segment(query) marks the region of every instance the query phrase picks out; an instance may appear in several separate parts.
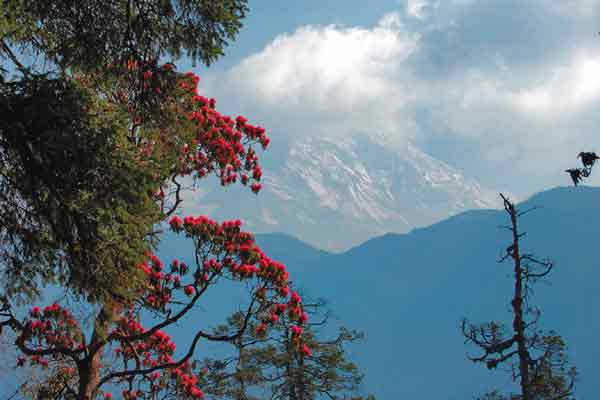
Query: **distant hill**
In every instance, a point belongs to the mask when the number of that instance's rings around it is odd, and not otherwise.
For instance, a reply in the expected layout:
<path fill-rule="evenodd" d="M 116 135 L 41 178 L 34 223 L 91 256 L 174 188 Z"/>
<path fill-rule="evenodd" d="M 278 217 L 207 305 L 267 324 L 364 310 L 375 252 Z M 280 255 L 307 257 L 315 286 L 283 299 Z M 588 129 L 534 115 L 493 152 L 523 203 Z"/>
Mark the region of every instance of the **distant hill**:
<path fill-rule="evenodd" d="M 511 284 L 509 264 L 497 264 L 496 260 L 509 242 L 508 231 L 497 228 L 507 223 L 506 215 L 501 210 L 475 210 L 462 213 L 425 228 L 416 229 L 406 234 L 388 234 L 372 239 L 341 254 L 332 254 L 317 249 L 287 235 L 273 234 L 257 236 L 258 242 L 267 252 L 288 265 L 297 284 L 307 296 L 327 298 L 336 318 L 348 327 L 365 331 L 367 342 L 352 347 L 351 354 L 366 373 L 365 390 L 381 399 L 434 399 L 465 400 L 493 387 L 510 388 L 510 379 L 499 371 L 488 372 L 483 366 L 473 364 L 464 357 L 471 348 L 465 345 L 459 331 L 459 321 L 465 316 L 475 322 L 493 319 L 508 321 Z M 556 266 L 548 280 L 537 284 L 534 301 L 542 311 L 541 328 L 557 330 L 567 341 L 571 358 L 580 371 L 577 399 L 593 399 L 596 395 L 597 379 L 596 362 L 600 357 L 600 347 L 597 343 L 600 325 L 600 187 L 555 188 L 534 196 L 520 205 L 521 210 L 538 207 L 521 218 L 521 228 L 527 233 L 522 242 L 526 250 L 555 261 Z M 181 244 L 169 239 L 163 243 L 163 254 L 181 251 Z M 207 315 L 217 316 L 221 306 L 207 311 Z M 216 297 L 226 296 L 224 291 Z"/>
<path fill-rule="evenodd" d="M 367 373 L 366 388 L 376 393 L 380 399 L 418 398 L 429 399 L 467 399 L 494 384 L 500 386 L 506 381 L 498 371 L 492 373 L 466 360 L 465 354 L 469 348 L 464 345 L 458 329 L 461 317 L 468 317 L 475 321 L 494 318 L 507 321 L 511 287 L 509 264 L 496 264 L 500 251 L 508 245 L 508 232 L 496 227 L 508 223 L 503 211 L 477 210 L 463 213 L 426 228 L 417 229 L 407 234 L 389 234 L 373 239 L 342 254 L 324 258 L 319 267 L 296 264 L 297 254 L 284 259 L 308 293 L 330 299 L 333 310 L 346 325 L 367 332 L 367 342 L 354 348 L 358 360 Z M 600 195 L 600 188 L 579 187 L 554 189 L 537 195 L 520 205 L 521 209 L 541 207 L 521 217 L 521 226 L 528 233 L 523 242 L 525 248 L 542 257 L 549 256 L 557 266 L 548 280 L 537 285 L 535 301 L 542 311 L 541 328 L 555 329 L 567 339 L 573 360 L 580 370 L 579 399 L 590 399 L 596 396 L 597 378 L 596 367 L 600 352 L 596 339 L 600 331 Z M 266 241 L 264 247 L 271 250 Z"/>

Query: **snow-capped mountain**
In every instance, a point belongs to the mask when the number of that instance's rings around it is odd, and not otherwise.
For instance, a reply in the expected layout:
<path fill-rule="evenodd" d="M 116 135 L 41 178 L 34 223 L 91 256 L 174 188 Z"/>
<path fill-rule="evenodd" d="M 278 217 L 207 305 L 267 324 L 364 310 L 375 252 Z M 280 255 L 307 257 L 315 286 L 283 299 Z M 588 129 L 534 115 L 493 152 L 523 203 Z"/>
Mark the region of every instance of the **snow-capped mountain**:
<path fill-rule="evenodd" d="M 349 248 L 374 236 L 389 232 L 404 233 L 416 227 L 428 225 L 464 210 L 479 208 L 495 208 L 498 204 L 496 194 L 482 188 L 475 180 L 465 177 L 462 172 L 410 145 L 405 145 L 400 148 L 387 146 L 375 137 L 362 136 L 357 138 L 307 138 L 290 143 L 278 162 L 266 163 L 263 178 L 264 188 L 257 197 L 237 187 L 206 191 L 195 201 L 194 212 L 204 213 L 220 219 L 242 217 L 247 228 L 257 232 L 281 232 L 290 234 L 319 248 L 337 251 Z M 271 155 L 268 151 L 263 157 L 267 161 Z"/>

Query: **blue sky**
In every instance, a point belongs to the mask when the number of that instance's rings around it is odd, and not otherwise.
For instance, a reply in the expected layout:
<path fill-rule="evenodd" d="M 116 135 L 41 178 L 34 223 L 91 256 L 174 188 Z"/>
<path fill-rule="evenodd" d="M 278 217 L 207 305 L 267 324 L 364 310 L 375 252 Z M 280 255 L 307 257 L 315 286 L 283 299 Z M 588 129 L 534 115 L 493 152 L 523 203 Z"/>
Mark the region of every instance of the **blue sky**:
<path fill-rule="evenodd" d="M 569 178 L 562 170 L 576 165 L 576 153 L 585 149 L 600 151 L 600 112 L 600 0 L 463 0 L 351 1 L 325 0 L 281 1 L 249 1 L 251 11 L 237 40 L 227 51 L 227 55 L 210 68 L 196 67 L 203 79 L 201 89 L 218 99 L 221 109 L 231 113 L 243 113 L 269 129 L 275 143 L 307 135 L 349 136 L 375 132 L 389 138 L 390 147 L 410 141 L 438 158 L 464 170 L 466 175 L 478 178 L 485 187 L 523 197 L 550 187 L 569 184 Z M 596 173 L 588 183 L 600 185 L 600 174 Z"/>

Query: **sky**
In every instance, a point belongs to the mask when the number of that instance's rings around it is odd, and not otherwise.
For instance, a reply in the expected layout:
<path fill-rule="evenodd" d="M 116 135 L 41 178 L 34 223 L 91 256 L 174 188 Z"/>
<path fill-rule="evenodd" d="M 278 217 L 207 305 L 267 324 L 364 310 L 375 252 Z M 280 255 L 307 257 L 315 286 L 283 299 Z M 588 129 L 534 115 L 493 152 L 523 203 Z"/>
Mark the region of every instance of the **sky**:
<path fill-rule="evenodd" d="M 391 147 L 408 142 L 462 170 L 489 189 L 511 193 L 521 198 L 551 187 L 568 185 L 570 181 L 564 169 L 577 166 L 576 155 L 581 151 L 600 151 L 600 107 L 600 0 L 428 0 L 384 1 L 320 0 L 287 1 L 249 0 L 250 13 L 236 41 L 226 49 L 226 56 L 210 67 L 198 66 L 194 68 L 202 76 L 201 91 L 218 99 L 220 109 L 233 114 L 243 114 L 268 129 L 274 142 L 283 142 L 311 135 L 328 136 L 383 135 Z M 600 185 L 599 171 L 587 183 Z"/>

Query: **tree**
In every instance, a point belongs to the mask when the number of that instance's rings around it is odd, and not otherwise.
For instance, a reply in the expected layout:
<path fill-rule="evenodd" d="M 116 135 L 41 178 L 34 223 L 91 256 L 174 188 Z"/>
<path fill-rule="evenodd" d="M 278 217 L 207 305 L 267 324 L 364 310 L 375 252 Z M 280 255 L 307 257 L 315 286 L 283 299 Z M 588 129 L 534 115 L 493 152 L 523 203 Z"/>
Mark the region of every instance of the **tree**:
<path fill-rule="evenodd" d="M 177 86 L 180 76 L 171 68 L 160 68 L 157 60 L 187 54 L 193 61 L 212 62 L 223 53 L 223 49 L 235 36 L 247 11 L 246 0 L 119 0 L 115 1 L 91 0 L 83 3 L 75 0 L 3 0 L 0 10 L 0 58 L 3 62 L 0 78 L 0 182 L 2 193 L 0 197 L 2 266 L 6 295 L 36 296 L 39 283 L 67 283 L 92 300 L 127 295 L 135 284 L 133 265 L 139 263 L 143 254 L 151 249 L 153 226 L 168 217 L 173 210 L 162 210 L 155 194 L 165 193 L 167 186 L 179 188 L 178 177 L 193 174 L 197 179 L 211 172 L 221 173 L 231 167 L 229 175 L 241 172 L 243 166 L 231 164 L 238 159 L 220 160 L 214 151 L 204 148 L 203 152 L 211 162 L 200 168 L 182 164 L 175 148 L 187 144 L 192 149 L 198 125 L 208 125 L 186 121 L 192 106 L 189 96 L 183 96 L 186 88 Z M 160 152 L 149 147 L 158 140 L 162 143 Z M 136 159 L 143 148 L 143 167 Z M 178 189 L 174 189 L 175 205 L 179 204 Z M 241 140 L 225 139 L 230 145 Z M 203 105 L 194 104 L 199 113 Z M 212 110 L 215 104 L 203 104 Z M 175 101 L 187 98 L 185 103 Z"/>
<path fill-rule="evenodd" d="M 11 328 L 17 335 L 15 343 L 23 354 L 17 361 L 18 366 L 28 364 L 38 366 L 45 371 L 46 378 L 36 389 L 36 393 L 46 393 L 47 398 L 95 399 L 108 384 L 124 384 L 123 398 L 156 398 L 160 395 L 199 398 L 204 396 L 199 386 L 206 382 L 191 362 L 199 340 L 223 342 L 234 341 L 246 332 L 250 323 L 275 307 L 282 305 L 293 311 L 291 318 L 295 318 L 297 329 L 301 329 L 303 308 L 300 297 L 292 291 L 290 301 L 285 301 L 289 292 L 289 282 L 284 266 L 268 258 L 255 244 L 251 235 L 239 229 L 239 223 L 231 221 L 220 224 L 206 218 L 187 218 L 185 223 L 175 216 L 171 224 L 174 231 L 189 237 L 196 246 L 195 257 L 197 261 L 193 267 L 174 259 L 168 268 L 154 255 L 149 255 L 149 261 L 139 266 L 147 280 L 146 288 L 138 298 L 129 302 L 121 301 L 112 303 L 113 316 L 101 315 L 108 309 L 105 304 L 95 317 L 95 326 L 92 334 L 88 336 L 76 316 L 66 308 L 56 303 L 44 308 L 33 307 L 28 316 L 20 318 L 12 313 L 7 304 L 0 314 L 3 318 L 2 325 Z M 176 344 L 164 330 L 172 327 L 193 311 L 208 290 L 224 278 L 246 283 L 251 294 L 238 330 L 229 334 L 214 334 L 198 328 L 182 355 L 176 357 Z M 146 329 L 140 321 L 150 311 L 158 321 Z M 304 343 L 299 332 L 294 339 L 294 344 L 303 348 Z"/>
<path fill-rule="evenodd" d="M 509 399 L 534 400 L 545 400 L 572 399 L 576 372 L 575 367 L 570 367 L 565 352 L 565 341 L 553 332 L 546 333 L 537 327 L 541 312 L 531 305 L 530 298 L 532 284 L 548 275 L 554 267 L 550 260 L 537 258 L 532 254 L 524 252 L 521 247 L 521 240 L 525 233 L 519 230 L 518 219 L 529 210 L 520 212 L 508 198 L 501 194 L 504 208 L 510 219 L 510 225 L 505 227 L 511 232 L 512 240 L 499 262 L 512 260 L 514 275 L 514 290 L 511 305 L 513 320 L 509 330 L 500 322 L 495 321 L 478 325 L 469 324 L 467 320 L 462 321 L 462 331 L 467 341 L 482 349 L 483 354 L 470 359 L 475 362 L 485 363 L 488 369 L 494 369 L 506 363 L 512 366 L 513 379 L 519 383 L 520 391 L 519 395 L 512 395 Z M 482 398 L 487 399 L 506 398 L 497 392 L 490 392 Z"/>
<path fill-rule="evenodd" d="M 218 223 L 204 216 L 179 217 L 183 176 L 197 180 L 215 174 L 225 186 L 239 181 L 258 194 L 262 173 L 255 146 L 267 147 L 270 140 L 262 127 L 250 124 L 244 116 L 233 118 L 217 112 L 216 101 L 198 94 L 199 77 L 193 73 L 180 74 L 173 63 L 160 61 L 186 53 L 192 60 L 210 64 L 237 33 L 247 9 L 245 0 L 175 0 L 57 1 L 3 0 L 0 15 L 0 53 L 4 62 L 0 77 L 0 230 L 1 266 L 6 284 L 0 295 L 0 334 L 14 337 L 14 347 L 21 353 L 15 365 L 33 367 L 41 377 L 27 385 L 24 392 L 41 399 L 79 399 L 113 398 L 112 390 L 120 387 L 122 398 L 201 398 L 204 379 L 192 362 L 199 341 L 231 342 L 245 334 L 251 323 L 279 304 L 292 311 L 290 318 L 302 329 L 303 304 L 293 290 L 284 265 L 271 259 L 256 245 L 253 235 L 242 230 L 240 220 Z M 225 281 L 241 282 L 248 294 L 239 331 L 226 335 L 212 334 L 204 327 L 198 327 L 180 352 L 168 332 L 190 315 L 209 289 Z M 174 258 L 167 265 L 153 253 L 164 225 L 193 242 L 195 250 L 189 263 Z M 48 282 L 59 287 L 66 293 L 62 299 L 44 307 L 32 304 Z M 303 335 L 296 334 L 294 344 L 304 349 Z"/>
<path fill-rule="evenodd" d="M 304 304 L 303 322 L 304 346 L 297 346 L 295 342 L 299 331 L 294 315 L 281 305 L 274 307 L 269 315 L 265 315 L 265 321 L 271 322 L 271 328 L 267 330 L 264 324 L 254 324 L 247 334 L 239 337 L 233 344 L 234 353 L 226 359 L 205 359 L 202 366 L 206 367 L 208 384 L 205 390 L 216 398 L 229 398 L 233 400 L 269 399 L 278 400 L 305 400 L 322 398 L 337 399 L 363 399 L 357 393 L 363 377 L 355 364 L 347 360 L 345 350 L 346 345 L 362 339 L 363 334 L 341 327 L 337 335 L 330 340 L 322 339 L 323 335 L 319 330 L 327 325 L 328 315 L 323 311 L 324 302 Z M 234 314 L 226 324 L 218 328 L 215 334 L 229 334 L 238 330 L 243 321 L 242 314 Z M 315 322 L 309 322 L 309 314 L 311 320 L 319 319 Z"/>

